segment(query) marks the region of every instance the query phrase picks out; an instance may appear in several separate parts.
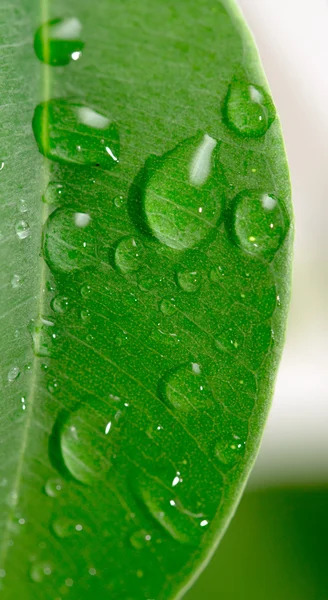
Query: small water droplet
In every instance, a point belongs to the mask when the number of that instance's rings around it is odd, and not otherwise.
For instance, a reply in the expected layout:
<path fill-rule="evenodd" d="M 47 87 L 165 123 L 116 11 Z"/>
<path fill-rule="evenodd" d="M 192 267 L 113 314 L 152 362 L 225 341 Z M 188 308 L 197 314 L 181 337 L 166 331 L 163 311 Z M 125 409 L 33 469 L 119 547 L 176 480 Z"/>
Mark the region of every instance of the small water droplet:
<path fill-rule="evenodd" d="M 75 521 L 64 516 L 53 521 L 52 526 L 53 531 L 57 537 L 62 539 L 69 537 L 82 531 L 83 530 L 83 526 Z"/>
<path fill-rule="evenodd" d="M 116 208 L 120 208 L 124 205 L 125 201 L 124 197 L 120 195 L 119 195 L 114 198 L 113 202 Z"/>
<path fill-rule="evenodd" d="M 20 285 L 21 283 L 21 279 L 19 275 L 15 274 L 12 276 L 11 283 L 13 289 L 17 289 Z"/>
<path fill-rule="evenodd" d="M 142 549 L 150 545 L 151 540 L 152 542 L 152 537 L 150 533 L 145 530 L 140 530 L 132 534 L 130 538 L 130 542 L 133 547 L 137 549 Z"/>
<path fill-rule="evenodd" d="M 59 389 L 59 385 L 56 379 L 52 379 L 54 380 L 49 381 L 47 385 L 47 389 L 49 392 L 49 393 L 53 394 L 57 393 Z"/>
<path fill-rule="evenodd" d="M 64 484 L 63 480 L 57 477 L 53 477 L 48 479 L 45 485 L 45 493 L 50 497 L 55 498 L 59 496 L 63 489 L 64 485 Z"/>
<path fill-rule="evenodd" d="M 53 570 L 51 564 L 47 562 L 36 562 L 31 566 L 29 574 L 30 574 L 30 578 L 36 583 L 41 583 L 47 577 L 51 575 Z"/>
<path fill-rule="evenodd" d="M 282 204 L 275 196 L 260 192 L 256 190 L 245 190 L 236 196 L 233 202 L 232 217 L 230 228 L 233 239 L 244 251 L 251 255 L 263 257 L 272 258 L 283 242 L 288 226 L 288 222 L 285 210 Z"/>
<path fill-rule="evenodd" d="M 20 371 L 19 367 L 15 366 L 8 371 L 8 373 L 7 378 L 10 383 L 15 381 L 19 376 L 20 375 Z"/>
<path fill-rule="evenodd" d="M 65 585 L 68 587 L 72 587 L 74 583 L 73 579 L 71 578 L 67 578 L 65 581 Z"/>
<path fill-rule="evenodd" d="M 54 312 L 61 314 L 66 313 L 69 307 L 69 301 L 67 297 L 62 295 L 57 295 L 52 299 L 51 303 L 51 307 Z"/>
<path fill-rule="evenodd" d="M 116 247 L 115 252 L 115 263 L 118 270 L 125 274 L 137 271 L 142 265 L 145 259 L 145 251 L 144 247 L 142 243 L 138 238 L 132 237 L 126 237 L 122 238 Z"/>
<path fill-rule="evenodd" d="M 24 220 L 20 220 L 16 223 L 15 228 L 16 234 L 18 238 L 22 240 L 28 238 L 31 232 L 31 231 L 28 223 Z"/>
<path fill-rule="evenodd" d="M 62 19 L 60 18 L 53 19 L 43 24 L 36 32 L 34 42 L 34 47 L 36 54 L 40 61 L 53 66 L 61 66 L 68 65 L 71 60 L 76 61 L 81 54 L 84 44 L 80 38 L 82 26 L 79 20 L 74 17 L 70 17 Z"/>
<path fill-rule="evenodd" d="M 89 310 L 87 309 L 85 309 L 81 311 L 81 317 L 83 321 L 89 321 L 91 316 L 91 314 Z"/>
<path fill-rule="evenodd" d="M 18 209 L 20 213 L 26 213 L 28 210 L 27 204 L 25 200 L 24 199 L 20 199 L 18 205 Z"/>
<path fill-rule="evenodd" d="M 234 80 L 230 86 L 225 100 L 223 112 L 224 119 L 228 127 L 243 137 L 252 138 L 263 136 L 267 131 L 275 119 L 275 109 L 272 101 L 270 97 L 264 89 L 258 86 L 250 84 L 244 81 L 240 81 Z"/>
<path fill-rule="evenodd" d="M 50 182 L 47 187 L 44 193 L 42 198 L 43 202 L 50 205 L 53 204 L 57 204 L 63 201 L 63 199 L 65 196 L 65 187 L 60 183 L 54 182 Z"/>
<path fill-rule="evenodd" d="M 222 282 L 223 278 L 225 277 L 225 273 L 223 269 L 223 267 L 219 266 L 212 268 L 210 272 L 210 280 L 214 283 L 218 283 Z"/>
<path fill-rule="evenodd" d="M 227 466 L 232 466 L 243 456 L 245 449 L 246 441 L 237 435 L 232 435 L 229 439 L 220 438 L 215 445 L 215 454 L 222 463 Z"/>
<path fill-rule="evenodd" d="M 66 208 L 58 208 L 49 216 L 45 224 L 43 234 L 43 251 L 45 259 L 49 267 L 57 272 L 68 273 L 94 266 L 96 261 L 96 237 L 92 222 L 83 227 L 77 226 L 75 220 L 76 213 L 74 209 Z"/>
<path fill-rule="evenodd" d="M 29 326 L 29 330 L 32 337 L 33 347 L 34 354 L 39 357 L 50 357 L 56 355 L 57 330 L 54 321 L 50 318 L 39 316 L 36 320 L 32 320 Z"/>
<path fill-rule="evenodd" d="M 80 293 L 83 298 L 86 299 L 90 296 L 91 292 L 91 286 L 86 284 L 84 284 L 81 288 Z"/>
<path fill-rule="evenodd" d="M 105 477 L 110 467 L 116 451 L 117 435 L 121 424 L 121 420 L 115 418 L 117 413 L 117 405 L 107 406 L 107 411 L 104 415 L 104 408 L 100 409 L 103 413 L 92 411 L 88 407 L 84 407 L 72 413 L 61 428 L 60 440 L 62 455 L 65 464 L 73 477 L 79 481 L 86 484 L 91 484 L 95 481 Z M 110 431 L 106 432 L 108 423 L 111 423 Z"/>
<path fill-rule="evenodd" d="M 184 291 L 189 293 L 196 292 L 200 288 L 201 282 L 201 274 L 196 271 L 191 271 L 185 270 L 177 272 L 177 282 L 180 288 Z"/>
<path fill-rule="evenodd" d="M 175 299 L 170 297 L 168 298 L 164 298 L 160 303 L 160 309 L 162 313 L 166 316 L 172 316 L 177 310 L 175 303 Z"/>
<path fill-rule="evenodd" d="M 49 159 L 64 163 L 99 166 L 103 169 L 108 170 L 115 166 L 119 160 L 119 135 L 116 125 L 110 122 L 110 119 L 90 108 L 77 103 L 71 102 L 61 99 L 54 99 L 40 104 L 36 107 L 32 124 L 35 137 L 40 152 Z M 44 136 L 43 122 L 47 122 L 47 136 Z"/>
<path fill-rule="evenodd" d="M 215 231 L 222 213 L 223 201 L 223 195 L 215 159 L 215 152 L 218 142 L 207 134 L 201 133 L 184 141 L 173 150 L 154 162 L 154 168 L 150 167 L 145 177 L 146 183 L 143 194 L 144 210 L 147 226 L 159 241 L 172 248 L 182 250 L 196 246 L 210 234 Z"/>
<path fill-rule="evenodd" d="M 94 567 L 90 567 L 88 571 L 91 576 L 95 576 L 97 573 L 96 569 Z"/>
<path fill-rule="evenodd" d="M 200 366 L 196 363 L 191 363 L 180 366 L 177 370 L 171 371 L 161 380 L 159 388 L 161 398 L 167 403 L 179 411 L 187 413 L 192 411 L 203 410 L 213 406 L 213 398 L 207 382 L 203 374 Z"/>

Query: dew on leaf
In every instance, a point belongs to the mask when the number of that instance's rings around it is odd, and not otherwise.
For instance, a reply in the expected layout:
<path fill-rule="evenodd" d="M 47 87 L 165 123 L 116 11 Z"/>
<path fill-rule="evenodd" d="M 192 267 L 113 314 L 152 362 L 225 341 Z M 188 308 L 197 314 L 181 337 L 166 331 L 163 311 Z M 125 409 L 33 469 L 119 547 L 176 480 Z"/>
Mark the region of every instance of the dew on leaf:
<path fill-rule="evenodd" d="M 177 310 L 177 308 L 175 304 L 175 299 L 173 298 L 167 297 L 169 298 L 164 298 L 160 303 L 160 309 L 164 316 L 172 316 Z"/>
<path fill-rule="evenodd" d="M 272 100 L 265 90 L 260 87 L 247 82 L 234 80 L 230 86 L 224 103 L 223 114 L 227 126 L 241 136 L 249 138 L 254 138 L 263 136 L 267 131 L 275 119 L 275 109 Z"/>
<path fill-rule="evenodd" d="M 223 200 L 222 185 L 216 168 L 215 155 L 217 141 L 206 134 L 201 133 L 191 138 L 187 139 L 154 163 L 154 169 L 149 169 L 145 176 L 146 185 L 143 191 L 143 203 L 146 222 L 154 237 L 167 246 L 179 250 L 184 250 L 198 245 L 215 230 L 222 214 Z"/>
<path fill-rule="evenodd" d="M 136 549 L 142 549 L 150 545 L 151 540 L 152 542 L 152 537 L 150 533 L 145 530 L 140 530 L 133 533 L 130 538 L 130 542 L 132 546 Z"/>
<path fill-rule="evenodd" d="M 15 229 L 17 237 L 22 240 L 28 238 L 31 232 L 29 224 L 24 220 L 19 220 L 15 225 Z"/>
<path fill-rule="evenodd" d="M 52 357 L 56 355 L 57 349 L 57 330 L 54 321 L 50 318 L 40 316 L 36 319 L 31 321 L 29 325 L 29 331 L 32 337 L 33 349 L 34 354 L 39 357 Z"/>
<path fill-rule="evenodd" d="M 64 314 L 62 313 L 68 312 L 67 311 L 69 307 L 69 301 L 67 297 L 62 295 L 57 295 L 52 299 L 51 303 L 51 307 L 53 311 L 59 314 Z"/>
<path fill-rule="evenodd" d="M 84 44 L 81 39 L 82 26 L 79 20 L 73 16 L 66 18 L 56 18 L 49 21 L 40 26 L 36 32 L 34 42 L 34 46 L 35 52 L 40 61 L 53 66 L 61 66 L 68 65 L 71 60 L 75 61 L 80 57 Z"/>
<path fill-rule="evenodd" d="M 118 411 L 116 406 L 108 404 L 107 408 L 102 407 L 100 412 L 96 412 L 87 407 L 83 407 L 72 413 L 65 422 L 61 425 L 60 442 L 62 457 L 67 468 L 76 480 L 89 485 L 105 477 L 111 466 L 117 443 L 117 437 L 121 423 L 116 417 Z"/>
<path fill-rule="evenodd" d="M 250 255 L 268 258 L 272 258 L 281 245 L 285 237 L 288 225 L 287 218 L 283 205 L 275 196 L 255 190 L 245 190 L 237 195 L 233 202 L 230 227 L 233 239 L 237 245 Z"/>
<path fill-rule="evenodd" d="M 200 288 L 201 282 L 201 274 L 196 271 L 182 270 L 177 273 L 177 282 L 180 288 L 184 291 L 189 293 L 196 292 Z"/>
<path fill-rule="evenodd" d="M 43 251 L 44 257 L 49 267 L 55 272 L 68 273 L 88 268 L 95 265 L 96 259 L 96 236 L 91 220 L 83 228 L 76 224 L 76 211 L 71 208 L 58 208 L 49 216 L 44 226 L 43 235 Z"/>
<path fill-rule="evenodd" d="M 61 493 L 63 489 L 64 485 L 64 484 L 63 480 L 57 477 L 53 477 L 48 479 L 45 485 L 44 489 L 47 496 L 54 498 L 58 497 Z"/>
<path fill-rule="evenodd" d="M 51 575 L 53 570 L 51 564 L 47 562 L 37 562 L 33 564 L 32 563 L 29 574 L 32 581 L 36 583 L 40 583 L 44 581 L 46 577 L 50 576 Z"/>
<path fill-rule="evenodd" d="M 245 450 L 246 442 L 244 439 L 237 435 L 232 435 L 229 439 L 221 438 L 216 442 L 215 449 L 215 455 L 224 465 L 229 466 L 233 466 L 243 455 Z"/>
<path fill-rule="evenodd" d="M 62 539 L 69 537 L 78 533 L 83 530 L 83 526 L 79 523 L 65 516 L 63 516 L 56 519 L 52 522 L 52 529 L 56 536 Z"/>
<path fill-rule="evenodd" d="M 57 204 L 61 202 L 65 197 L 65 188 L 63 184 L 55 182 L 50 182 L 47 187 L 44 193 L 42 198 L 43 202 L 50 205 L 53 204 Z"/>
<path fill-rule="evenodd" d="M 105 170 L 109 170 L 117 164 L 119 159 L 119 135 L 116 125 L 107 117 L 77 102 L 71 102 L 61 99 L 56 99 L 41 103 L 36 107 L 32 124 L 35 137 L 40 152 L 49 159 L 62 163 L 99 166 Z M 47 136 L 44 135 L 44 122 L 47 122 Z"/>
<path fill-rule="evenodd" d="M 19 367 L 15 366 L 13 366 L 13 367 L 9 369 L 7 377 L 8 381 L 8 382 L 12 383 L 13 382 L 18 378 L 20 374 L 20 370 Z"/>
<path fill-rule="evenodd" d="M 11 283 L 13 289 L 17 289 L 21 284 L 21 279 L 19 275 L 15 274 L 12 276 Z"/>
<path fill-rule="evenodd" d="M 187 413 L 193 411 L 204 410 L 213 406 L 213 399 L 211 391 L 200 366 L 196 363 L 191 363 L 180 366 L 178 369 L 168 372 L 160 382 L 159 388 L 161 398 L 169 405 L 178 411 Z"/>
<path fill-rule="evenodd" d="M 121 239 L 116 247 L 115 252 L 115 264 L 118 270 L 125 274 L 137 271 L 142 265 L 145 259 L 145 249 L 142 243 L 138 238 L 134 237 L 126 237 Z"/>
<path fill-rule="evenodd" d="M 116 208 L 120 208 L 124 205 L 125 201 L 123 196 L 119 195 L 114 198 L 113 202 Z"/>
<path fill-rule="evenodd" d="M 26 213 L 28 210 L 27 204 L 25 200 L 24 199 L 20 199 L 18 204 L 18 208 L 20 213 Z"/>

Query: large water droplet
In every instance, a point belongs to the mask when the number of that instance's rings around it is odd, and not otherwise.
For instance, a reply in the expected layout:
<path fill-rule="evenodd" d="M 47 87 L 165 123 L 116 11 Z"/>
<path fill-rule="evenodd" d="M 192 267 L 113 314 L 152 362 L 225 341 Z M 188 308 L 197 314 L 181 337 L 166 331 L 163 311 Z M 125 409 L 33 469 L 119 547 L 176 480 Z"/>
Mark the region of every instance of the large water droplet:
<path fill-rule="evenodd" d="M 87 213 L 77 213 L 74 209 L 68 208 L 59 208 L 50 215 L 45 224 L 43 234 L 43 251 L 46 262 L 51 269 L 57 272 L 69 273 L 78 270 L 84 269 L 95 265 L 96 259 L 96 238 L 93 226 L 92 221 Z M 81 226 L 81 214 L 85 216 L 85 220 Z"/>
<path fill-rule="evenodd" d="M 113 405 L 108 405 L 107 410 L 103 406 L 100 412 L 96 412 L 86 406 L 70 414 L 69 418 L 62 424 L 60 438 L 62 457 L 67 468 L 75 479 L 87 485 L 105 477 L 111 466 L 113 458 L 116 452 L 117 438 L 120 429 L 122 413 L 113 401 Z"/>
<path fill-rule="evenodd" d="M 222 213 L 223 197 L 217 166 L 213 157 L 218 142 L 206 134 L 199 134 L 180 144 L 173 150 L 154 163 L 154 168 L 150 168 L 145 177 L 146 183 L 143 193 L 143 203 L 146 222 L 152 233 L 158 240 L 170 247 L 178 250 L 182 250 L 196 246 L 210 234 L 214 232 Z"/>
<path fill-rule="evenodd" d="M 177 369 L 168 373 L 160 382 L 160 394 L 163 400 L 180 412 L 191 412 L 197 410 L 204 410 L 213 406 L 213 399 L 211 391 L 207 382 L 203 374 L 201 366 L 197 363 L 192 363 L 181 366 Z"/>
<path fill-rule="evenodd" d="M 196 271 L 191 271 L 185 270 L 177 273 L 177 281 L 180 287 L 183 291 L 191 293 L 197 291 L 201 284 L 201 275 Z"/>
<path fill-rule="evenodd" d="M 223 113 L 226 124 L 238 134 L 245 137 L 251 138 L 263 136 L 268 130 L 275 118 L 275 109 L 272 100 L 265 90 L 255 85 L 250 84 L 244 81 L 240 81 L 234 80 L 230 86 L 225 100 Z"/>
<path fill-rule="evenodd" d="M 255 256 L 272 258 L 283 242 L 288 226 L 288 219 L 284 208 L 282 204 L 275 196 L 255 190 L 245 190 L 236 196 L 233 202 L 232 215 L 231 223 L 229 225 L 234 240 L 244 251 Z"/>
<path fill-rule="evenodd" d="M 22 240 L 22 239 L 26 239 L 30 235 L 31 231 L 29 225 L 26 221 L 22 220 L 19 220 L 15 225 L 15 229 L 17 237 Z"/>
<path fill-rule="evenodd" d="M 40 61 L 53 66 L 63 66 L 68 64 L 71 60 L 76 61 L 80 57 L 84 44 L 80 38 L 82 26 L 79 20 L 73 17 L 63 19 L 57 18 L 49 21 L 42 25 L 36 32 L 34 42 L 34 47 L 36 54 Z"/>
<path fill-rule="evenodd" d="M 70 102 L 60 99 L 55 99 L 40 104 L 36 107 L 32 124 L 35 138 L 41 153 L 50 159 L 59 162 L 86 165 L 96 165 L 106 170 L 110 169 L 118 163 L 119 155 L 119 135 L 116 125 L 107 117 L 90 108 L 78 103 Z"/>
<path fill-rule="evenodd" d="M 124 274 L 137 271 L 142 265 L 145 259 L 145 249 L 142 243 L 138 238 L 134 237 L 125 237 L 120 241 L 116 247 L 115 252 L 115 263 L 117 268 Z"/>
<path fill-rule="evenodd" d="M 28 327 L 32 337 L 33 347 L 34 354 L 39 357 L 52 357 L 56 355 L 57 350 L 56 346 L 58 333 L 54 321 L 50 318 L 39 316 L 36 320 L 32 320 Z"/>

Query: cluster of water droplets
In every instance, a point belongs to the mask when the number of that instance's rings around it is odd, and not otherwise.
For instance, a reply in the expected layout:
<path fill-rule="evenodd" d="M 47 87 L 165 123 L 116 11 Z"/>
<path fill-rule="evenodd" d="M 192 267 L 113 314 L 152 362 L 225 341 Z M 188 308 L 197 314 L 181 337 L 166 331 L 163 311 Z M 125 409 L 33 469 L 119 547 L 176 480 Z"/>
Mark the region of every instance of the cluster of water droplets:
<path fill-rule="evenodd" d="M 147 265 L 149 236 L 162 246 L 181 255 L 214 239 L 220 225 L 223 221 L 231 243 L 246 255 L 270 262 L 282 244 L 288 227 L 288 220 L 283 203 L 270 190 L 250 189 L 241 191 L 227 205 L 225 185 L 220 172 L 220 142 L 204 131 L 186 139 L 161 157 L 151 157 L 143 167 L 141 175 L 142 212 L 138 219 L 142 224 L 138 235 L 124 235 L 114 242 L 108 259 L 122 278 L 133 276 Z M 50 160 L 70 166 L 93 166 L 109 171 L 119 163 L 120 147 L 119 131 L 111 117 L 94 107 L 63 98 L 42 101 L 36 108 L 33 120 L 33 131 L 40 152 Z M 64 467 L 77 482 L 89 486 L 110 477 L 119 447 L 122 428 L 128 413 L 128 404 L 113 396 L 108 400 L 107 409 L 86 403 L 60 422 L 59 442 Z M 50 180 L 42 199 L 51 212 L 43 228 L 43 256 L 54 276 L 71 276 L 84 270 L 96 270 L 100 264 L 99 251 L 92 212 L 78 210 L 67 201 L 65 183 Z M 135 492 L 155 524 L 178 543 L 188 543 L 208 528 L 210 518 L 201 511 L 192 512 L 179 494 L 184 478 L 178 470 L 170 482 L 139 477 Z M 232 135 L 245 139 L 262 137 L 267 133 L 275 118 L 274 106 L 266 91 L 255 84 L 234 80 L 229 87 L 222 108 L 222 119 Z M 204 367 L 196 361 L 180 364 L 159 377 L 158 396 L 173 414 L 188 415 L 214 411 L 215 400 Z M 39 60 L 55 68 L 80 60 L 84 44 L 81 40 L 81 25 L 77 18 L 52 19 L 40 27 L 35 36 L 34 49 Z M 29 325 L 35 356 L 42 358 L 55 357 L 58 337 L 56 321 L 70 310 L 69 295 L 56 293 L 51 300 L 51 308 L 55 316 L 38 315 Z M 177 296 L 197 294 L 202 287 L 205 275 L 204 270 L 180 268 L 173 275 L 177 294 L 161 297 L 158 309 L 165 319 L 172 319 L 179 311 Z M 233 467 L 245 451 L 246 439 L 240 432 L 231 432 L 214 442 L 212 457 L 224 470 Z M 60 540 L 86 531 L 84 523 L 62 515 L 54 519 L 51 526 L 52 531 Z M 131 546 L 137 551 L 162 542 L 156 527 L 134 531 L 130 539 Z M 69 483 L 59 477 L 53 477 L 46 482 L 45 492 L 50 499 L 58 499 Z M 21 200 L 19 218 L 15 224 L 16 235 L 22 241 L 30 236 L 30 227 L 26 219 L 26 204 Z M 52 573 L 52 564 L 45 562 L 34 562 L 29 575 L 34 582 L 41 582 Z M 240 345 L 238 334 L 231 327 L 220 338 L 218 347 L 234 352 Z M 212 284 L 220 286 L 225 276 L 223 266 L 210 267 L 207 277 Z M 139 288 L 147 293 L 152 288 L 151 277 L 138 278 Z M 20 377 L 20 368 L 14 365 L 8 372 L 8 382 L 13 383 Z M 125 198 L 118 194 L 112 199 L 115 209 L 124 210 Z M 58 391 L 58 380 L 54 377 L 48 380 L 47 389 L 52 395 Z M 10 280 L 13 290 L 20 286 L 21 276 L 15 273 Z M 88 299 L 91 288 L 85 283 L 81 289 L 81 298 Z M 86 307 L 80 314 L 82 321 L 88 322 L 91 312 Z M 96 575 L 96 568 L 90 567 L 90 575 Z M 25 410 L 25 398 L 21 397 L 22 409 Z M 70 588 L 72 580 L 68 579 L 66 585 Z"/>

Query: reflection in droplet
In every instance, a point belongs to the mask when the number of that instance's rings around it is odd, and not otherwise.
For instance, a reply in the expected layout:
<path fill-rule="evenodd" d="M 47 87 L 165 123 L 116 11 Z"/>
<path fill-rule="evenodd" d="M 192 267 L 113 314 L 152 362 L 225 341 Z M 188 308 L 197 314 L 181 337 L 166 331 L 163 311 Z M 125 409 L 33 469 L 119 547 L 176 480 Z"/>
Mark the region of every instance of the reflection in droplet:
<path fill-rule="evenodd" d="M 237 195 L 233 201 L 232 216 L 232 221 L 229 226 L 234 240 L 244 251 L 255 256 L 272 258 L 281 245 L 285 237 L 288 225 L 288 219 L 283 205 L 275 196 L 255 190 L 245 190 Z"/>
<path fill-rule="evenodd" d="M 186 140 L 154 163 L 154 169 L 149 168 L 145 176 L 145 186 L 143 192 L 144 211 L 147 224 L 154 236 L 165 245 L 178 250 L 182 250 L 196 246 L 215 230 L 222 213 L 223 197 L 218 170 L 215 166 L 214 153 L 218 142 L 206 134 L 199 134 L 194 137 Z"/>
<path fill-rule="evenodd" d="M 34 42 L 34 47 L 36 54 L 40 61 L 53 66 L 63 66 L 68 64 L 71 60 L 75 61 L 80 57 L 84 44 L 80 38 L 82 26 L 79 20 L 73 17 L 69 17 L 64 19 L 56 18 L 45 23 L 36 31 Z"/>
<path fill-rule="evenodd" d="M 134 237 L 126 237 L 121 239 L 116 247 L 115 252 L 115 264 L 119 271 L 120 271 L 124 274 L 137 271 L 142 265 L 145 259 L 145 249 L 142 243 L 138 238 Z"/>
<path fill-rule="evenodd" d="M 32 124 L 35 138 L 41 153 L 48 158 L 62 163 L 99 166 L 107 171 L 117 164 L 119 159 L 119 135 L 116 125 L 107 117 L 96 111 L 77 102 L 71 102 L 61 99 L 54 99 L 40 104 L 36 107 Z M 47 135 L 43 134 L 46 127 Z"/>
<path fill-rule="evenodd" d="M 225 100 L 223 112 L 224 118 L 229 128 L 234 130 L 238 134 L 244 137 L 253 138 L 263 136 L 267 131 L 275 119 L 275 109 L 272 100 L 265 90 L 257 86 L 248 83 L 244 81 L 240 81 L 234 80 L 230 86 Z"/>
<path fill-rule="evenodd" d="M 31 232 L 29 224 L 25 221 L 23 220 L 19 220 L 15 225 L 15 229 L 17 237 L 22 240 L 28 238 Z"/>
<path fill-rule="evenodd" d="M 56 272 L 68 273 L 90 267 L 95 265 L 96 257 L 96 237 L 94 229 L 90 220 L 82 227 L 76 224 L 76 211 L 71 208 L 58 208 L 49 216 L 44 226 L 43 237 L 43 249 L 44 257 L 49 267 Z"/>

